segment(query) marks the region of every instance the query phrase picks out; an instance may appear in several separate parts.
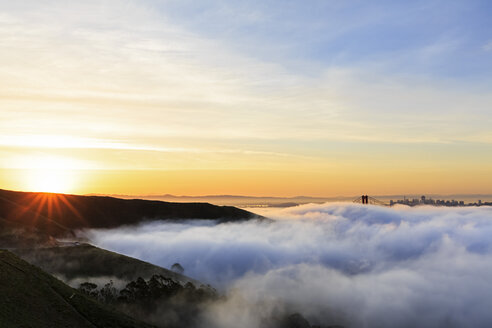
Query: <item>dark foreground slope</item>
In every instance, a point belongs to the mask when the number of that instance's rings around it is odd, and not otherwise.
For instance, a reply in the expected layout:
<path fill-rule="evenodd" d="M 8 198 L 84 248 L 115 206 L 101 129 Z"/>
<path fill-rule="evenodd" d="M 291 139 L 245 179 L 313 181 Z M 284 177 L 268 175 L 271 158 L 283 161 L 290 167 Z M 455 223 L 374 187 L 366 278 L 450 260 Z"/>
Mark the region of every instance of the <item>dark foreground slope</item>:
<path fill-rule="evenodd" d="M 7 221 L 12 222 L 20 227 L 26 227 L 35 228 L 39 231 L 55 236 L 60 236 L 75 229 L 92 228 L 112 228 L 123 225 L 131 225 L 146 220 L 208 219 L 226 221 L 244 220 L 258 217 L 254 214 L 244 210 L 229 206 L 218 206 L 206 203 L 174 203 L 136 199 L 132 200 L 98 196 L 84 196 L 46 193 L 17 192 L 0 189 L 0 218 Z"/>
<path fill-rule="evenodd" d="M 218 295 L 213 288 L 198 281 L 160 267 L 129 257 L 108 251 L 89 245 L 76 245 L 72 247 L 58 247 L 12 250 L 18 255 L 25 260 L 60 278 L 68 284 L 96 300 L 111 306 L 131 317 L 162 328 L 195 327 L 201 327 L 200 318 L 208 303 L 217 299 Z"/>
<path fill-rule="evenodd" d="M 55 278 L 22 260 L 10 252 L 0 250 L 0 326 L 5 328 L 18 327 L 54 328 L 61 327 L 92 327 L 152 327 L 146 324 L 141 323 L 119 312 L 112 310 L 79 292 L 69 287 Z"/>
<path fill-rule="evenodd" d="M 91 281 L 106 277 L 110 277 L 118 279 L 122 281 L 129 282 L 140 277 L 148 279 L 155 275 L 160 275 L 183 284 L 190 282 L 197 286 L 202 285 L 199 281 L 152 264 L 130 257 L 86 244 L 82 244 L 69 247 L 56 247 L 13 249 L 12 251 L 26 261 L 39 267 L 45 271 L 58 277 L 62 277 L 68 281 L 76 279 L 82 279 L 86 281 Z"/>

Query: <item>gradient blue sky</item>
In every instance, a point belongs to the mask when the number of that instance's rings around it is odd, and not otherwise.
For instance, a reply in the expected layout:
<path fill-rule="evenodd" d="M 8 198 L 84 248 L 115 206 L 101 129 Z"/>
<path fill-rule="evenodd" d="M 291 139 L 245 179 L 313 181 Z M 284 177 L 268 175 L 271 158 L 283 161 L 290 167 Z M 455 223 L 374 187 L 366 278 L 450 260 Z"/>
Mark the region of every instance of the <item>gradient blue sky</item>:
<path fill-rule="evenodd" d="M 242 53 L 261 60 L 279 63 L 287 69 L 299 74 L 316 75 L 318 69 L 343 66 L 364 66 L 388 74 L 406 75 L 431 78 L 462 79 L 479 82 L 489 82 L 491 67 L 490 52 L 492 48 L 491 38 L 492 22 L 490 18 L 492 3 L 488 1 L 253 1 L 221 1 L 197 3 L 193 1 L 167 1 L 154 5 L 172 22 L 206 38 L 217 40 Z"/>
<path fill-rule="evenodd" d="M 44 189 L 41 182 L 30 184 L 25 179 L 44 181 L 57 179 L 46 170 L 51 167 L 78 179 L 60 190 L 79 192 L 209 194 L 218 193 L 298 195 L 339 195 L 343 194 L 428 192 L 432 193 L 492 192 L 492 26 L 490 1 L 166 1 L 0 1 L 0 184 L 9 189 Z"/>

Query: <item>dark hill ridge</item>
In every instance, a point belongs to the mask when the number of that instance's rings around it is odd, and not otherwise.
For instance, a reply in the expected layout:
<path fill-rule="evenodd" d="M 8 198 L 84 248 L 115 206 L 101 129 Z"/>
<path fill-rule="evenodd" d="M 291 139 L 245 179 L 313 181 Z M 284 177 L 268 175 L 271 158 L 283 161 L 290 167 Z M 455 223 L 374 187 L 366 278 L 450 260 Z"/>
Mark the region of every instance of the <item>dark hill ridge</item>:
<path fill-rule="evenodd" d="M 227 221 L 246 220 L 260 217 L 252 213 L 232 206 L 218 206 L 207 203 L 179 203 L 134 199 L 123 199 L 99 196 L 85 196 L 61 194 L 25 192 L 10 191 L 0 189 L 0 218 L 13 223 L 20 227 L 33 227 L 43 232 L 56 236 L 62 235 L 75 229 L 92 228 L 112 228 L 124 225 L 137 224 L 145 220 L 213 219 L 214 220 Z"/>
<path fill-rule="evenodd" d="M 139 322 L 123 314 L 97 302 L 78 291 L 73 289 L 36 267 L 31 265 L 9 252 L 0 250 L 0 327 L 5 328 L 31 327 L 44 328 L 64 327 L 85 328 L 103 327 L 124 328 L 153 327 Z"/>

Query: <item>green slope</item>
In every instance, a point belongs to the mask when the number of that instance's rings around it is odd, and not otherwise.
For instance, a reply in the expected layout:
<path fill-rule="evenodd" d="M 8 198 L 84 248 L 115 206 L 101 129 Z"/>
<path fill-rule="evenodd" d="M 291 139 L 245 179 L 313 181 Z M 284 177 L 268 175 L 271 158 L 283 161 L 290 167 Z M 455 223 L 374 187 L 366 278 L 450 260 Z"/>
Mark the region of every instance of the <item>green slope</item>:
<path fill-rule="evenodd" d="M 130 257 L 103 249 L 87 244 L 81 244 L 68 247 L 21 248 L 11 250 L 16 254 L 26 261 L 39 267 L 45 271 L 58 277 L 62 276 L 68 280 L 80 277 L 88 280 L 99 277 L 113 277 L 127 282 L 135 280 L 139 277 L 148 279 L 154 275 L 161 275 L 165 277 L 170 278 L 183 284 L 190 282 L 197 286 L 202 285 L 199 281 L 152 264 Z"/>
<path fill-rule="evenodd" d="M 38 268 L 22 260 L 10 252 L 0 250 L 0 327 L 7 328 L 34 327 L 38 328 L 79 327 L 119 327 L 123 328 L 138 327 L 151 327 L 104 306 L 75 290 Z"/>

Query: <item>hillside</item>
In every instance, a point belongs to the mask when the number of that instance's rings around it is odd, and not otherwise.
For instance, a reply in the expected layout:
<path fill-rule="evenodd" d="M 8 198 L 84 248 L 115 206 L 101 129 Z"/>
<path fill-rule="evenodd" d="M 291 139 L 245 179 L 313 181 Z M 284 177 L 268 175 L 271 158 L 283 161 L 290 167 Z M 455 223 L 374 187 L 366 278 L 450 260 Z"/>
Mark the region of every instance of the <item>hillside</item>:
<path fill-rule="evenodd" d="M 98 196 L 84 196 L 60 194 L 9 191 L 0 189 L 0 218 L 19 227 L 35 228 L 40 232 L 55 236 L 65 235 L 75 229 L 92 228 L 111 228 L 123 225 L 137 224 L 143 221 L 148 220 L 209 219 L 225 221 L 245 220 L 259 217 L 251 212 L 229 206 L 218 206 L 207 203 L 176 203 L 135 199 L 122 199 Z"/>
<path fill-rule="evenodd" d="M 135 280 L 139 277 L 147 279 L 155 275 L 161 275 L 183 284 L 190 282 L 197 286 L 202 285 L 199 281 L 152 264 L 130 257 L 85 244 L 68 247 L 58 247 L 38 248 L 16 249 L 11 251 L 30 263 L 40 267 L 45 271 L 56 276 L 63 277 L 68 281 L 79 278 L 89 281 L 104 277 L 112 277 L 127 282 Z"/>
<path fill-rule="evenodd" d="M 31 247 L 35 245 L 53 245 L 57 242 L 47 234 L 44 233 L 33 227 L 21 227 L 15 222 L 7 220 L 0 218 L 0 249 L 22 248 Z"/>
<path fill-rule="evenodd" d="M 123 314 L 98 303 L 78 291 L 73 289 L 36 267 L 31 265 L 9 252 L 0 250 L 0 323 L 2 328 L 34 327 L 43 328 L 72 327 L 76 328 L 113 327 L 129 328 L 152 327 L 139 322 Z"/>

